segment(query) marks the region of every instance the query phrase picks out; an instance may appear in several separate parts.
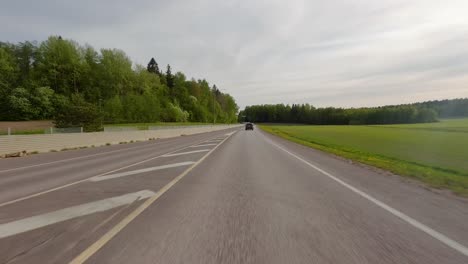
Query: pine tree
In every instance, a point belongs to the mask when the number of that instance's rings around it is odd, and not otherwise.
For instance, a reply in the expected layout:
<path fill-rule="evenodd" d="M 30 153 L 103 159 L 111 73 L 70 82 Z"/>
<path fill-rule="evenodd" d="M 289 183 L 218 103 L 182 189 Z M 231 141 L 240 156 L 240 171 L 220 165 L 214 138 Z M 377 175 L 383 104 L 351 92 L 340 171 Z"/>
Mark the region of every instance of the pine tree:
<path fill-rule="evenodd" d="M 171 68 L 169 64 L 167 66 L 166 77 L 167 85 L 169 88 L 173 88 L 174 86 L 174 77 L 171 72 Z"/>
<path fill-rule="evenodd" d="M 213 93 L 217 96 L 215 97 L 219 97 L 221 93 L 219 89 L 218 89 L 216 85 L 213 85 L 213 89 L 212 87 Z"/>
<path fill-rule="evenodd" d="M 150 62 L 148 64 L 147 68 L 148 72 L 153 73 L 160 75 L 160 73 L 158 65 L 154 58 L 151 58 Z"/>

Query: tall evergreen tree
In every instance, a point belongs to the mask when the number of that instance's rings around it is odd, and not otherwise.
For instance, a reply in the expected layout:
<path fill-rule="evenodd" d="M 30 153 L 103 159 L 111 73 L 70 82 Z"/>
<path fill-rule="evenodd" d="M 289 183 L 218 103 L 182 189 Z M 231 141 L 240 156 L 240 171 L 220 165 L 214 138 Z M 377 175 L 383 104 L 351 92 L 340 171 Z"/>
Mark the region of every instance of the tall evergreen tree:
<path fill-rule="evenodd" d="M 213 93 L 217 96 L 215 97 L 219 97 L 221 93 L 219 89 L 218 89 L 216 85 L 213 85 L 213 89 L 212 87 Z"/>
<path fill-rule="evenodd" d="M 160 75 L 160 71 L 157 63 L 154 58 L 151 58 L 150 62 L 148 64 L 147 68 L 148 72 L 153 73 Z"/>
<path fill-rule="evenodd" d="M 167 86 L 172 89 L 174 86 L 174 76 L 172 74 L 170 65 L 169 64 L 167 65 L 166 76 Z"/>

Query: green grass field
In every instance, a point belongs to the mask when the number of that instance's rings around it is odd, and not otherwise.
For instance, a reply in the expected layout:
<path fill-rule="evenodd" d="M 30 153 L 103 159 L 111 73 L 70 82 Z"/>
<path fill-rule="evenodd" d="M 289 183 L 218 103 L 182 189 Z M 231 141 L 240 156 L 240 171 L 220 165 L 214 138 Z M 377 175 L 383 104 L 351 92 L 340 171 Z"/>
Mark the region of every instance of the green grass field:
<path fill-rule="evenodd" d="M 401 175 L 408 176 L 419 179 L 435 187 L 448 188 L 459 194 L 468 195 L 468 119 L 447 119 L 437 123 L 423 124 L 397 125 L 351 126 L 344 126 L 266 125 L 260 126 L 266 131 L 296 142 L 306 145 L 391 171 Z"/>

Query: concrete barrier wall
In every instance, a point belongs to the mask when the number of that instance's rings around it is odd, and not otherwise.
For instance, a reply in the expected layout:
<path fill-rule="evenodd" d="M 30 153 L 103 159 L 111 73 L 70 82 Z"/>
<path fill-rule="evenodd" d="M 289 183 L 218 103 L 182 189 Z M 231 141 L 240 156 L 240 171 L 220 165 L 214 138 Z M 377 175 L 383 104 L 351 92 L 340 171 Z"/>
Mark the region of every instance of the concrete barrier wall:
<path fill-rule="evenodd" d="M 138 141 L 148 140 L 154 138 L 166 138 L 221 130 L 241 126 L 237 124 L 235 125 L 224 125 L 188 127 L 159 130 L 122 131 L 124 132 L 102 132 L 84 133 L 64 134 L 22 135 L 0 136 L 0 156 L 7 154 L 24 151 L 31 152 L 35 151 L 42 152 L 47 152 L 53 150 L 61 150 L 67 148 L 73 148 L 89 146 L 100 146 L 108 143 L 113 144 L 117 144 L 121 142 Z"/>

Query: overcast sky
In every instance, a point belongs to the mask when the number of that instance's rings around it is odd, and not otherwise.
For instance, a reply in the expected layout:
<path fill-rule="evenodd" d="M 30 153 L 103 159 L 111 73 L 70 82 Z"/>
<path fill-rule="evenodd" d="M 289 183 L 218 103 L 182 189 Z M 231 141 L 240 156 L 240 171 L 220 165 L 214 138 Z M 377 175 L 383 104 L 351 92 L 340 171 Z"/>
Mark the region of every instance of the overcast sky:
<path fill-rule="evenodd" d="M 269 103 L 310 103 L 317 106 L 369 106 L 404 103 L 435 99 L 468 97 L 468 0 L 295 0 L 271 1 L 250 0 L 242 1 L 220 0 L 183 1 L 129 0 L 39 0 L 0 0 L 0 41 L 44 40 L 50 35 L 60 35 L 97 48 L 116 48 L 124 50 L 134 62 L 146 65 L 151 57 L 155 57 L 160 66 L 171 65 L 175 71 L 182 71 L 189 77 L 204 78 L 233 95 L 240 106 Z"/>

